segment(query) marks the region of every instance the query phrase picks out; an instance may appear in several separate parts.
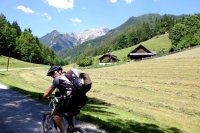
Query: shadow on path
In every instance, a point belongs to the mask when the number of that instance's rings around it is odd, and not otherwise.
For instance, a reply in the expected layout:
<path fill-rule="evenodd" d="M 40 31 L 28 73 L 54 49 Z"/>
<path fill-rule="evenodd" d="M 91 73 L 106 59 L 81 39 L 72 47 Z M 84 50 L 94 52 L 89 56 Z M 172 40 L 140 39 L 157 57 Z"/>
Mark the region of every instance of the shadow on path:
<path fill-rule="evenodd" d="M 40 133 L 41 131 L 41 122 L 43 117 L 43 113 L 48 110 L 50 110 L 48 106 L 40 103 L 37 101 L 32 99 L 32 98 L 37 99 L 41 93 L 35 93 L 26 91 L 16 87 L 10 87 L 13 89 L 8 89 L 4 88 L 4 89 L 0 88 L 0 133 Z M 91 124 L 80 121 L 78 121 L 79 126 L 80 126 L 86 129 L 88 133 L 99 133 L 102 132 L 98 129 L 96 129 L 96 126 Z"/>
<path fill-rule="evenodd" d="M 0 133 L 22 133 L 22 132 L 26 133 L 30 133 L 34 132 L 35 133 L 39 133 L 41 128 L 40 127 L 42 115 L 43 112 L 47 107 L 35 101 L 28 97 L 21 94 L 20 93 L 10 89 L 0 89 Z"/>

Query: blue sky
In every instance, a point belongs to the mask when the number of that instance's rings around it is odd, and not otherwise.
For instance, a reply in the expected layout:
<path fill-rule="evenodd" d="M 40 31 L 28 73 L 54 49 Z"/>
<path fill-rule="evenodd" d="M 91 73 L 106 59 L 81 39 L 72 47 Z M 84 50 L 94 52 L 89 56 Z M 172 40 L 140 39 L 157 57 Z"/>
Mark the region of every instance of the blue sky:
<path fill-rule="evenodd" d="M 138 16 L 149 13 L 170 14 L 178 15 L 185 14 L 189 14 L 200 13 L 200 5 L 199 1 L 195 0 L 2 0 L 0 6 L 0 13 L 3 13 L 6 17 L 6 19 L 12 23 L 13 21 L 17 21 L 22 30 L 26 28 L 30 28 L 35 36 L 41 37 L 49 33 L 53 30 L 56 30 L 62 33 L 71 32 L 81 32 L 87 29 L 94 28 L 99 28 L 103 27 L 111 29 L 118 27 L 126 21 L 133 16 L 137 17 Z"/>

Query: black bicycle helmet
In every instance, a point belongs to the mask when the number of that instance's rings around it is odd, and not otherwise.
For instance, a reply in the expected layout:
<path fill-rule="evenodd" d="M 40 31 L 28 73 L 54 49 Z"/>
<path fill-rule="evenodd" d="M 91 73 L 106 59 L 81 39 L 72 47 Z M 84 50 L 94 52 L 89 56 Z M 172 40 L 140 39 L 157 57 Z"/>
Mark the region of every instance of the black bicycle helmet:
<path fill-rule="evenodd" d="M 57 65 L 52 65 L 54 66 L 51 66 L 47 73 L 47 76 L 51 76 L 53 74 L 57 71 L 61 70 L 62 72 L 62 67 Z"/>

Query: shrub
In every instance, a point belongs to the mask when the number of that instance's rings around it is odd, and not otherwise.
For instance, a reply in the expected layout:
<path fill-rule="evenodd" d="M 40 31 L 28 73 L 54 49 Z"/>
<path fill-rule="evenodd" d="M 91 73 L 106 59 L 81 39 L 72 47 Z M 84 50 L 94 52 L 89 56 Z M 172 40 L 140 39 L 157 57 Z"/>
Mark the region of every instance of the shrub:
<path fill-rule="evenodd" d="M 92 65 L 93 62 L 92 57 L 83 55 L 81 56 L 77 59 L 77 60 L 76 64 L 82 67 L 84 67 Z"/>

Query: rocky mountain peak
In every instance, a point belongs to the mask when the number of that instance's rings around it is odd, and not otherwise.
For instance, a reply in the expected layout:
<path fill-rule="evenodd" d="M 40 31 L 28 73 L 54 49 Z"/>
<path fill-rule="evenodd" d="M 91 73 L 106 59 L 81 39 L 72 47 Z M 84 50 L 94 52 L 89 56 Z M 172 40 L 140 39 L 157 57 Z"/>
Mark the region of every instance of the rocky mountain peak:
<path fill-rule="evenodd" d="M 77 33 L 77 40 L 81 41 L 79 42 L 82 43 L 86 41 L 94 39 L 101 36 L 105 35 L 109 30 L 105 28 L 101 28 L 97 29 L 92 28 L 87 30 L 86 30 L 82 32 Z"/>
<path fill-rule="evenodd" d="M 73 48 L 73 47 L 82 43 L 86 41 L 88 41 L 96 38 L 107 34 L 109 30 L 106 28 L 100 28 L 96 29 L 93 28 L 86 30 L 82 32 L 76 33 L 72 32 L 70 33 L 61 33 L 56 30 L 54 30 L 50 33 L 47 34 L 39 39 L 41 42 L 47 45 L 53 49 L 53 50 L 57 52 L 63 49 L 68 48 Z"/>

